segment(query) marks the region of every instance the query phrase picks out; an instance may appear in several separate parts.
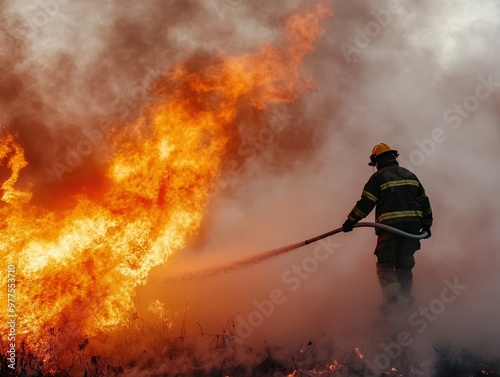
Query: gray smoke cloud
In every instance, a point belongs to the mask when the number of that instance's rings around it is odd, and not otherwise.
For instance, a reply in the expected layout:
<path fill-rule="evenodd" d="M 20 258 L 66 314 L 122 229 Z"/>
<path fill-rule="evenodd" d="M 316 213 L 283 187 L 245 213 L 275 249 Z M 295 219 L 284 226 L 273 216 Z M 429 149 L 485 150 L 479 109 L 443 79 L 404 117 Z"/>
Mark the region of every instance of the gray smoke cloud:
<path fill-rule="evenodd" d="M 500 179 L 496 165 L 499 159 L 500 71 L 500 6 L 496 0 L 468 1 L 330 1 L 324 2 L 334 10 L 333 17 L 321 23 L 326 33 L 316 42 L 316 50 L 305 58 L 303 72 L 316 86 L 292 104 L 280 104 L 261 111 L 242 104 L 235 125 L 240 132 L 227 159 L 219 191 L 209 203 L 202 229 L 189 246 L 151 274 L 150 282 L 139 290 L 139 315 L 148 316 L 147 304 L 160 299 L 171 314 L 173 324 L 180 325 L 186 301 L 188 334 L 195 337 L 199 322 L 207 333 L 218 333 L 231 317 L 236 321 L 237 348 L 264 347 L 266 343 L 296 350 L 312 341 L 320 358 L 332 360 L 359 347 L 373 363 L 383 363 L 381 342 L 388 342 L 379 307 L 381 299 L 375 272 L 374 233 L 363 228 L 338 236 L 324 244 L 306 247 L 252 268 L 203 280 L 176 282 L 167 280 L 174 273 L 213 266 L 305 239 L 340 226 L 373 171 L 367 165 L 372 146 L 383 141 L 400 151 L 400 162 L 418 175 L 429 195 L 435 216 L 432 239 L 423 241 L 415 270 L 416 315 L 402 319 L 401 331 L 409 332 L 414 344 L 401 347 L 416 353 L 415 361 L 432 360 L 435 345 L 446 344 L 496 358 L 500 333 L 498 294 L 500 202 Z M 237 55 L 254 51 L 265 43 L 279 43 L 284 20 L 292 13 L 316 5 L 316 1 L 246 2 L 234 0 L 117 2 L 42 0 L 28 5 L 21 2 L 0 2 L 0 63 L 5 72 L 0 79 L 0 132 L 16 133 L 30 163 L 19 182 L 21 186 L 35 181 L 36 201 L 57 203 L 57 194 L 70 188 L 101 180 L 100 166 L 110 152 L 103 136 L 136 118 L 144 104 L 151 100 L 150 88 L 177 63 L 189 59 L 195 70 L 209 64 L 219 54 Z M 54 171 L 54 162 L 67 165 L 68 152 L 90 137 L 94 134 L 93 153 L 61 175 Z M 424 316 L 419 307 L 429 310 Z"/>
<path fill-rule="evenodd" d="M 202 243 L 192 249 L 228 261 L 259 251 L 288 244 L 340 226 L 357 199 L 372 170 L 366 166 L 372 146 L 384 141 L 400 151 L 400 162 L 417 174 L 425 186 L 434 209 L 435 221 L 432 238 L 422 242 L 414 272 L 417 307 L 401 319 L 413 342 L 409 349 L 416 353 L 414 361 L 431 360 L 436 355 L 433 346 L 448 345 L 457 349 L 465 348 L 488 357 L 496 357 L 500 326 L 495 314 L 498 309 L 497 290 L 499 205 L 496 196 L 500 181 L 494 165 L 498 158 L 498 126 L 500 75 L 496 54 L 499 44 L 500 8 L 495 1 L 482 1 L 481 5 L 464 2 L 355 1 L 333 3 L 334 17 L 323 24 L 327 32 L 318 42 L 316 52 L 308 57 L 304 71 L 315 79 L 316 89 L 290 107 L 298 110 L 303 131 L 309 135 L 320 135 L 306 156 L 298 157 L 288 151 L 287 134 L 280 134 L 237 179 L 239 183 L 232 196 L 218 198 L 209 212 Z M 188 295 L 200 323 L 213 312 L 195 304 L 202 295 L 217 302 L 217 313 L 235 314 L 241 320 L 240 332 L 247 344 L 261 345 L 265 342 L 298 346 L 310 340 L 328 338 L 339 349 L 365 348 L 372 362 L 383 364 L 385 352 L 380 343 L 388 341 L 380 322 L 380 291 L 375 273 L 374 234 L 365 230 L 357 230 L 352 234 L 335 236 L 336 249 L 322 261 L 315 257 L 313 245 L 259 266 L 207 282 L 193 283 Z M 206 266 L 210 261 L 199 256 L 187 261 L 187 268 Z M 286 155 L 288 159 L 276 175 L 274 153 Z M 284 115 L 294 110 L 280 109 Z"/>

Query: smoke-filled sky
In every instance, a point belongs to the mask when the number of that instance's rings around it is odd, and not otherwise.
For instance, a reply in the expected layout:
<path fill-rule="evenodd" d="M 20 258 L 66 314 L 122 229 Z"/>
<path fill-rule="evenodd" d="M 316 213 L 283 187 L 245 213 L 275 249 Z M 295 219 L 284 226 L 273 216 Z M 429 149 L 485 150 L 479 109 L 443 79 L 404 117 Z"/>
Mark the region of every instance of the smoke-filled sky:
<path fill-rule="evenodd" d="M 336 346 L 349 350 L 362 345 L 379 353 L 380 291 L 375 272 L 375 234 L 366 228 L 339 235 L 318 249 L 312 245 L 251 268 L 202 280 L 172 281 L 169 276 L 182 271 L 225 263 L 269 249 L 305 239 L 341 226 L 373 170 L 367 165 L 372 146 L 383 141 L 400 152 L 400 162 L 418 175 L 430 197 L 435 219 L 431 239 L 423 241 L 414 270 L 416 305 L 440 313 L 428 321 L 420 313 L 407 327 L 422 351 L 431 353 L 432 345 L 447 344 L 497 357 L 500 336 L 499 273 L 500 177 L 498 171 L 500 132 L 500 5 L 496 0 L 390 1 L 324 1 L 334 14 L 320 23 L 325 33 L 317 40 L 316 50 L 305 57 L 302 73 L 309 84 L 293 103 L 276 104 L 260 110 L 242 102 L 234 124 L 239 134 L 225 160 L 219 186 L 208 205 L 200 232 L 164 266 L 155 269 L 148 284 L 138 290 L 140 311 L 146 316 L 149 303 L 158 300 L 164 302 L 176 325 L 180 325 L 186 303 L 189 334 L 197 334 L 199 322 L 207 333 L 218 333 L 231 316 L 248 324 L 259 303 L 274 298 L 277 303 L 260 325 L 251 327 L 251 336 L 240 334 L 246 345 L 261 346 L 268 344 L 292 347 L 328 340 Z M 151 100 L 149 88 L 178 63 L 187 60 L 194 71 L 210 66 L 217 57 L 253 53 L 263 44 L 280 44 L 285 20 L 294 13 L 313 7 L 318 2 L 302 0 L 272 2 L 229 0 L 183 1 L 84 1 L 42 0 L 29 4 L 19 1 L 0 1 L 0 67 L 0 133 L 15 133 L 29 164 L 19 179 L 20 187 L 33 187 L 35 202 L 55 206 L 59 194 L 75 187 L 90 187 L 100 179 L 100 164 L 110 152 L 106 142 L 98 143 L 83 163 L 64 171 L 69 149 L 98 128 L 105 135 L 137 117 L 142 105 Z M 452 303 L 436 304 L 447 284 L 457 282 L 463 289 Z"/>

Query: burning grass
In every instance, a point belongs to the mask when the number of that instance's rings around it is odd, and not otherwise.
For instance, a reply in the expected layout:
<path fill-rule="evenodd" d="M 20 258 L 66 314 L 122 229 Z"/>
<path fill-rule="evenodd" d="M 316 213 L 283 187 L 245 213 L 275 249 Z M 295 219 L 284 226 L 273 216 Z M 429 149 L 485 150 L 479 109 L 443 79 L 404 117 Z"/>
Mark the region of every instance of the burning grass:
<path fill-rule="evenodd" d="M 445 346 L 434 347 L 433 360 L 416 360 L 409 350 L 393 360 L 390 367 L 375 373 L 366 363 L 362 348 L 347 350 L 333 344 L 332 339 L 304 342 L 298 348 L 290 345 L 272 346 L 264 341 L 260 347 L 252 347 L 236 342 L 235 317 L 230 317 L 221 328 L 220 332 L 210 334 L 205 332 L 202 325 L 198 323 L 199 332 L 187 334 L 186 325 L 187 308 L 177 323 L 158 312 L 155 320 L 142 318 L 137 315 L 131 316 L 126 326 L 120 329 L 104 329 L 93 334 L 74 334 L 69 322 L 58 328 L 50 327 L 42 330 L 51 354 L 44 354 L 22 342 L 17 354 L 18 360 L 17 368 L 13 371 L 9 369 L 5 353 L 6 344 L 2 341 L 1 375 L 19 377 L 69 377 L 73 376 L 92 377 L 139 377 L 143 376 L 186 377 L 262 377 L 266 376 L 281 377 L 306 377 L 319 376 L 352 377 L 371 376 L 414 377 L 418 376 L 437 377 L 451 376 L 458 377 L 500 376 L 500 360 L 486 360 L 463 349 L 458 351 Z"/>
<path fill-rule="evenodd" d="M 150 307 L 159 318 L 152 320 L 133 313 L 135 287 L 144 283 L 151 269 L 166 262 L 170 255 L 183 249 L 188 239 L 199 229 L 211 191 L 223 169 L 223 162 L 240 136 L 235 121 L 241 102 L 262 112 L 274 104 L 291 103 L 312 84 L 301 75 L 303 57 L 314 50 L 314 42 L 322 33 L 320 22 L 332 13 L 327 7 L 318 6 L 310 11 L 292 16 L 286 23 L 280 46 L 264 45 L 257 51 L 239 56 L 219 56 L 203 68 L 205 61 L 196 58 L 176 66 L 156 87 L 157 101 L 145 105 L 139 119 L 109 135 L 110 156 L 103 164 L 103 185 L 91 195 L 78 187 L 66 197 L 60 198 L 62 210 L 55 210 L 30 202 L 38 187 L 19 187 L 20 172 L 27 166 L 23 146 L 10 134 L 0 138 L 1 195 L 0 212 L 0 251 L 2 272 L 16 264 L 19 295 L 17 304 L 21 309 L 16 344 L 16 369 L 12 372 L 7 356 L 9 350 L 7 326 L 2 327 L 0 370 L 2 376 L 180 376 L 366 376 L 369 372 L 361 349 L 346 350 L 327 341 L 303 340 L 301 348 L 294 344 L 275 346 L 265 344 L 252 348 L 236 342 L 234 318 L 229 318 L 218 333 L 206 333 L 199 323 L 199 333 L 187 332 L 185 314 L 178 323 L 167 316 L 160 302 Z M 484 360 L 465 351 L 455 351 L 442 346 L 435 349 L 432 373 L 404 352 L 381 374 L 387 376 L 499 376 L 498 362 Z M 2 289 L 1 302 L 7 302 L 6 292 Z M 166 93 L 170 101 L 162 101 Z"/>
<path fill-rule="evenodd" d="M 172 254 L 184 248 L 188 239 L 198 231 L 229 146 L 239 135 L 235 121 L 240 101 L 263 111 L 272 104 L 293 102 L 309 83 L 302 77 L 301 68 L 304 56 L 314 50 L 314 41 L 323 33 L 319 22 L 331 14 L 330 8 L 318 6 L 302 14 L 295 14 L 285 23 L 282 44 L 278 46 L 264 45 L 257 51 L 239 56 L 221 56 L 207 67 L 205 61 L 180 63 L 155 86 L 158 101 L 144 105 L 139 118 L 107 135 L 111 151 L 103 163 L 104 184 L 91 196 L 84 187 L 77 187 L 65 197 L 53 198 L 59 203 L 69 203 L 63 209 L 54 211 L 48 206 L 30 202 L 36 187 L 18 188 L 19 172 L 28 165 L 23 147 L 12 134 L 0 138 L 0 167 L 8 174 L 0 189 L 0 212 L 2 235 L 0 239 L 0 266 L 4 272 L 12 266 L 16 271 L 19 293 L 16 304 L 23 312 L 18 318 L 17 329 L 30 349 L 45 355 L 42 361 L 50 363 L 57 353 L 68 351 L 53 348 L 65 334 L 65 321 L 71 317 L 72 333 L 86 333 L 93 338 L 98 330 L 107 327 L 118 330 L 127 325 L 128 317 L 133 310 L 133 293 L 138 285 L 144 284 L 151 269 L 166 262 Z M 6 291 L 0 291 L 1 302 L 7 302 Z M 0 332 L 7 339 L 9 329 L 3 326 Z M 164 100 L 165 88 L 169 88 L 170 99 Z"/>

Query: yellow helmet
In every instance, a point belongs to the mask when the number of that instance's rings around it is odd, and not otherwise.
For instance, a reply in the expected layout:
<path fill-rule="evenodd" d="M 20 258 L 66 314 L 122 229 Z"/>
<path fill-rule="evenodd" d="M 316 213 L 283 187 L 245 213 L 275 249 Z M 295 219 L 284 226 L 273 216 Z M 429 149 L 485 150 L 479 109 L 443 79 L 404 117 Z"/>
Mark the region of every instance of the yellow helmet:
<path fill-rule="evenodd" d="M 380 143 L 373 147 L 372 153 L 370 157 L 370 161 L 369 166 L 374 166 L 378 157 L 386 153 L 393 153 L 395 157 L 398 157 L 399 155 L 398 151 L 391 149 L 387 144 L 383 143 Z"/>

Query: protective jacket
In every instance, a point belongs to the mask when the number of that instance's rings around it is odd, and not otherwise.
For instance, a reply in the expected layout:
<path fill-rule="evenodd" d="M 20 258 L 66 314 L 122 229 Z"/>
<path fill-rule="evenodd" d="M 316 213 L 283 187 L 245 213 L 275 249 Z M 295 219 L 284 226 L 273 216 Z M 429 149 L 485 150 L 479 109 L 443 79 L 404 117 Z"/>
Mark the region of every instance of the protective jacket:
<path fill-rule="evenodd" d="M 378 171 L 372 175 L 364 187 L 361 198 L 356 204 L 348 216 L 349 220 L 357 222 L 366 217 L 373 209 L 376 205 L 376 211 L 375 216 L 376 222 L 388 224 L 419 222 L 422 227 L 431 227 L 433 219 L 430 202 L 422 185 L 414 173 L 400 166 L 395 158 L 389 158 L 378 162 Z"/>

